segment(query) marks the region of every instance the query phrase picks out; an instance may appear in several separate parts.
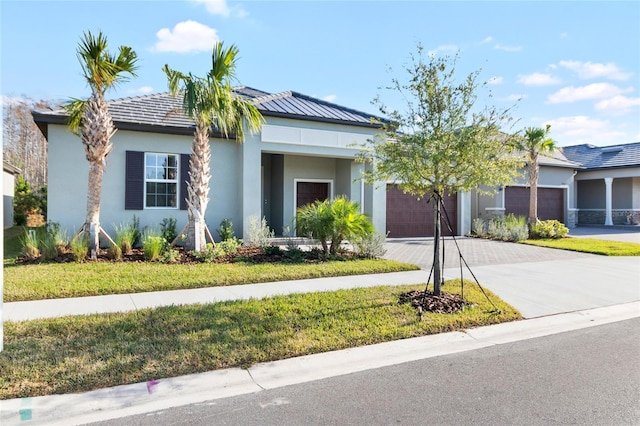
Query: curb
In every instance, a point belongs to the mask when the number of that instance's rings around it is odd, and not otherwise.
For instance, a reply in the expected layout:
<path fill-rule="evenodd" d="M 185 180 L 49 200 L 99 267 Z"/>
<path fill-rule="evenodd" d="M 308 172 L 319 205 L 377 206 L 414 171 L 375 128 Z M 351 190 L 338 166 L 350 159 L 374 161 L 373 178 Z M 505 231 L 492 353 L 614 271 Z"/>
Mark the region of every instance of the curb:
<path fill-rule="evenodd" d="M 255 365 L 247 370 L 236 368 L 189 375 L 103 389 L 77 394 L 57 395 L 0 401 L 0 423 L 4 425 L 65 425 L 95 422 L 250 393 L 414 361 L 561 333 L 640 317 L 640 300 L 630 303 L 529 319 L 466 330 L 401 340 L 306 356 Z"/>

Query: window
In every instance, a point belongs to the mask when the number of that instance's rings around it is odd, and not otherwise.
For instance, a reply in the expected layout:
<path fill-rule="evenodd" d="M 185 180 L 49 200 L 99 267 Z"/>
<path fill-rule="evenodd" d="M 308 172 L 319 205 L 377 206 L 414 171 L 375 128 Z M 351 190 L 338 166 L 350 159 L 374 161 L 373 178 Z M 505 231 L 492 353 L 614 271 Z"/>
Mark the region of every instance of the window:
<path fill-rule="evenodd" d="M 145 153 L 145 208 L 178 208 L 178 184 L 179 178 L 178 168 L 179 160 L 178 155 L 153 153 Z"/>

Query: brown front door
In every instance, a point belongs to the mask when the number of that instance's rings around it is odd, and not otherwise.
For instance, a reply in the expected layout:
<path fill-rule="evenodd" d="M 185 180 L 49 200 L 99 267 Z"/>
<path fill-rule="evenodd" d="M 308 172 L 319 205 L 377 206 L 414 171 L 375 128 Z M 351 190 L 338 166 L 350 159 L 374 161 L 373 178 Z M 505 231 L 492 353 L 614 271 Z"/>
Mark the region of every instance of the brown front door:
<path fill-rule="evenodd" d="M 313 182 L 296 182 L 296 207 L 300 207 L 312 203 L 317 200 L 323 201 L 329 198 L 329 183 Z"/>

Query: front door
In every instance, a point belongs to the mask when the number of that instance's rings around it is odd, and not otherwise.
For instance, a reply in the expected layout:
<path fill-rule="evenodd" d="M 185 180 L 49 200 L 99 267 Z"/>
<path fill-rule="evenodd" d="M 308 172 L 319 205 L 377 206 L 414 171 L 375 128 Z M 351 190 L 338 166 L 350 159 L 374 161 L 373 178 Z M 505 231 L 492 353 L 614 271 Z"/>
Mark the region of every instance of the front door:
<path fill-rule="evenodd" d="M 301 181 L 296 183 L 296 208 L 315 202 L 317 200 L 323 201 L 329 198 L 329 183 L 325 182 L 305 182 Z"/>

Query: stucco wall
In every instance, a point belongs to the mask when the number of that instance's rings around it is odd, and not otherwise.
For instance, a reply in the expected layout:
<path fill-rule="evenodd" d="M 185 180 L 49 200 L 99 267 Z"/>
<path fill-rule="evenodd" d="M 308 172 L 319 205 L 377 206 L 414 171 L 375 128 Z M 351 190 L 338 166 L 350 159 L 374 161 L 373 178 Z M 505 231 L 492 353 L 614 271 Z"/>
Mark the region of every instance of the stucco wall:
<path fill-rule="evenodd" d="M 604 180 L 599 179 L 597 180 L 581 180 L 577 182 L 578 204 L 578 209 L 604 209 L 606 202 L 606 189 Z"/>
<path fill-rule="evenodd" d="M 13 226 L 13 207 L 15 184 L 15 177 L 13 174 L 3 171 L 3 222 L 4 228 L 7 228 Z"/>
<path fill-rule="evenodd" d="M 193 137 L 118 130 L 112 139 L 114 147 L 108 158 L 103 180 L 101 207 L 101 224 L 111 236 L 115 236 L 114 225 L 132 221 L 133 215 L 139 217 L 141 227 L 160 229 L 160 222 L 165 218 L 172 217 L 177 220 L 178 231 L 186 224 L 186 211 L 172 208 L 124 210 L 125 176 L 125 154 L 127 150 L 135 151 L 180 154 L 189 154 Z M 75 233 L 83 223 L 85 218 L 88 171 L 88 163 L 85 157 L 84 149 L 79 139 L 71 134 L 63 126 L 49 125 L 48 218 L 58 223 L 71 234 Z M 239 213 L 239 200 L 238 196 L 240 185 L 236 178 L 236 169 L 240 152 L 238 144 L 228 141 L 214 140 L 212 144 L 210 201 L 207 211 L 207 223 L 212 233 L 216 237 L 215 230 L 223 218 L 229 218 L 238 224 L 242 223 Z M 187 194 L 179 194 L 180 199 Z"/>

